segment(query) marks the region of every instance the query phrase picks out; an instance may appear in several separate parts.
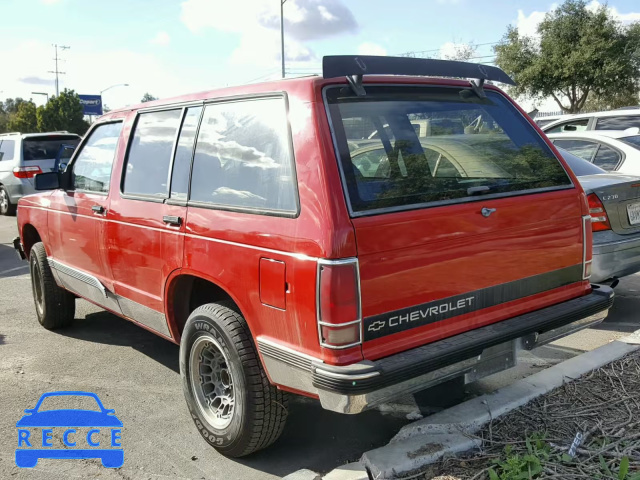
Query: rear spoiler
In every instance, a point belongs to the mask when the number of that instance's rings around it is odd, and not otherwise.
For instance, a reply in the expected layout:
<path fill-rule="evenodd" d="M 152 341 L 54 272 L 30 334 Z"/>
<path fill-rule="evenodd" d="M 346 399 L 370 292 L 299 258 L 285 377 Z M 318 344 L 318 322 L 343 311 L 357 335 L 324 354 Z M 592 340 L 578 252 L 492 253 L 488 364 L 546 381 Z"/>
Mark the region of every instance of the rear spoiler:
<path fill-rule="evenodd" d="M 486 80 L 499 82 L 511 85 L 516 85 L 515 81 L 501 69 L 498 67 L 459 61 L 402 57 L 374 56 L 361 55 L 357 56 L 349 55 L 323 56 L 323 78 L 334 78 L 346 76 L 355 93 L 359 95 L 365 95 L 366 93 L 362 84 L 362 75 L 400 75 L 467 78 L 472 79 L 471 86 L 480 97 L 485 97 L 482 87 Z"/>

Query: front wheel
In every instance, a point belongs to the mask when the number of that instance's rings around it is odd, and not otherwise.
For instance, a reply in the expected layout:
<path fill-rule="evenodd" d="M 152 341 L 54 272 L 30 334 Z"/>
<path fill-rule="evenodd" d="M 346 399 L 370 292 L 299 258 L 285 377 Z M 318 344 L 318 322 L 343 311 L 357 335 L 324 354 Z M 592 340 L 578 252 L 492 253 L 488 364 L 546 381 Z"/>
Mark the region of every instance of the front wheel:
<path fill-rule="evenodd" d="M 73 322 L 75 314 L 75 296 L 57 285 L 48 262 L 45 248 L 42 242 L 35 243 L 30 252 L 29 259 L 32 287 L 37 317 L 40 324 L 47 329 L 52 330 L 67 326 Z"/>
<path fill-rule="evenodd" d="M 261 365 L 249 330 L 244 318 L 227 304 L 222 302 L 217 304 L 208 304 L 195 309 L 187 321 L 182 336 L 180 347 L 180 368 L 186 400 L 193 420 L 204 439 L 225 456 L 234 457 L 244 456 L 269 446 L 281 435 L 287 416 L 288 399 L 286 394 L 271 385 Z"/>

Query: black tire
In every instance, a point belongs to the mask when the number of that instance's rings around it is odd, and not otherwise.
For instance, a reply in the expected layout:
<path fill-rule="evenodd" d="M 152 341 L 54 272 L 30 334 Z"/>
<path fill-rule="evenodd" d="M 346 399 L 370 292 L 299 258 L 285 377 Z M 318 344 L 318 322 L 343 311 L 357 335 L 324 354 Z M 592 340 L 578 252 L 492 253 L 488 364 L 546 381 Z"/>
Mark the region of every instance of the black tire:
<path fill-rule="evenodd" d="M 39 242 L 34 244 L 30 252 L 29 260 L 34 300 L 38 321 L 46 329 L 53 330 L 67 326 L 73 322 L 75 315 L 75 298 L 73 294 L 58 286 L 54 280 L 43 243 Z"/>
<path fill-rule="evenodd" d="M 202 436 L 220 453 L 229 457 L 242 457 L 271 445 L 282 433 L 288 412 L 288 395 L 271 385 L 261 364 L 246 322 L 231 303 L 221 302 L 201 306 L 192 312 L 185 325 L 180 343 L 180 369 L 186 401 L 193 420 Z M 232 395 L 234 402 L 233 408 L 226 419 L 216 419 L 229 425 L 212 425 L 211 406 L 202 407 L 204 402 L 198 399 L 213 393 L 202 394 L 208 387 L 204 383 L 203 368 L 206 376 L 218 379 L 217 389 L 225 378 L 232 387 L 227 387 L 225 398 Z M 209 357 L 201 354 L 211 349 L 222 354 L 220 375 L 216 375 L 210 365 L 202 365 Z M 193 362 L 199 363 L 198 372 L 192 366 Z M 212 403 L 219 401 L 216 393 Z M 208 383 L 209 389 L 213 383 Z"/>
<path fill-rule="evenodd" d="M 8 192 L 4 186 L 0 186 L 0 215 L 6 216 L 15 215 L 16 209 L 16 205 L 12 203 L 10 198 Z"/>

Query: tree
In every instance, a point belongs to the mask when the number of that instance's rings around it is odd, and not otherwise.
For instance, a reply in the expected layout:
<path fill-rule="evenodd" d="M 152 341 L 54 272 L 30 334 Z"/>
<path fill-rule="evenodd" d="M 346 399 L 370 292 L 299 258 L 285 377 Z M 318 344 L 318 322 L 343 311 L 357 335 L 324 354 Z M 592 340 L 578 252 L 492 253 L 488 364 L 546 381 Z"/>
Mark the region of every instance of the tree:
<path fill-rule="evenodd" d="M 36 105 L 31 101 L 22 101 L 18 106 L 16 112 L 9 115 L 7 126 L 8 131 L 14 131 L 24 133 L 31 133 L 38 132 L 38 124 L 36 114 Z"/>
<path fill-rule="evenodd" d="M 639 96 L 637 91 L 634 90 L 626 92 L 622 91 L 614 93 L 613 95 L 603 96 L 597 96 L 590 93 L 584 105 L 583 110 L 588 111 L 605 111 L 630 106 L 637 106 L 640 102 Z"/>
<path fill-rule="evenodd" d="M 451 50 L 446 52 L 441 52 L 440 58 L 444 60 L 468 61 L 476 55 L 477 51 L 477 46 L 472 43 L 453 43 L 451 46 Z"/>
<path fill-rule="evenodd" d="M 49 131 L 64 130 L 81 135 L 85 133 L 90 125 L 84 119 L 83 107 L 77 94 L 72 90 L 65 89 L 59 96 L 50 98 L 46 105 L 42 106 L 37 109 L 37 124 L 39 131 L 44 132 Z"/>
<path fill-rule="evenodd" d="M 513 90 L 514 95 L 523 95 L 536 99 L 551 96 L 564 112 L 575 113 L 581 110 L 589 97 L 610 98 L 618 92 L 637 92 L 640 86 L 638 73 L 640 66 L 640 27 L 637 23 L 625 28 L 609 14 L 606 5 L 602 5 L 595 10 L 588 10 L 586 0 L 566 0 L 563 4 L 546 15 L 538 27 L 538 38 L 521 35 L 515 27 L 509 27 L 501 43 L 494 48 L 496 55 L 496 64 L 512 76 L 518 84 Z"/>
<path fill-rule="evenodd" d="M 144 94 L 141 100 L 142 103 L 150 102 L 151 101 L 158 100 L 158 98 L 154 96 L 147 92 L 147 93 Z"/>

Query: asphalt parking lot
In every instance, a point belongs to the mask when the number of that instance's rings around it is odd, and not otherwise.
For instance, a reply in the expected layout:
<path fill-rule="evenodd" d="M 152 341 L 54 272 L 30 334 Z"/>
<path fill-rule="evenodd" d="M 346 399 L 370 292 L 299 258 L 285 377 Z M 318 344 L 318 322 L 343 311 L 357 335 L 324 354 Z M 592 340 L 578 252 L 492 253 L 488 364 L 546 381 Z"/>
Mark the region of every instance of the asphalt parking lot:
<path fill-rule="evenodd" d="M 124 320 L 105 312 L 82 300 L 78 301 L 75 324 L 71 328 L 51 333 L 39 326 L 35 317 L 27 264 L 18 260 L 10 242 L 16 234 L 15 217 L 0 217 L 0 400 L 0 478 L 130 478 L 257 479 L 278 478 L 301 468 L 324 472 L 359 457 L 366 450 L 386 443 L 407 420 L 406 414 L 417 409 L 410 399 L 356 416 L 345 416 L 324 411 L 317 402 L 298 397 L 291 402 L 289 420 L 282 438 L 271 448 L 245 459 L 231 460 L 218 455 L 198 434 L 188 414 L 183 398 L 178 365 L 178 347 Z M 16 422 L 27 408 L 32 408 L 43 393 L 58 390 L 83 390 L 97 393 L 107 408 L 113 409 L 123 424 L 122 442 L 125 453 L 125 465 L 118 470 L 104 469 L 98 460 L 41 460 L 34 469 L 27 470 L 16 467 L 14 457 L 17 441 Z M 616 290 L 617 299 L 608 319 L 596 329 L 580 332 L 548 346 L 521 355 L 518 367 L 469 386 L 467 394 L 472 395 L 492 390 L 540 369 L 601 345 L 640 328 L 640 275 L 624 279 Z"/>

